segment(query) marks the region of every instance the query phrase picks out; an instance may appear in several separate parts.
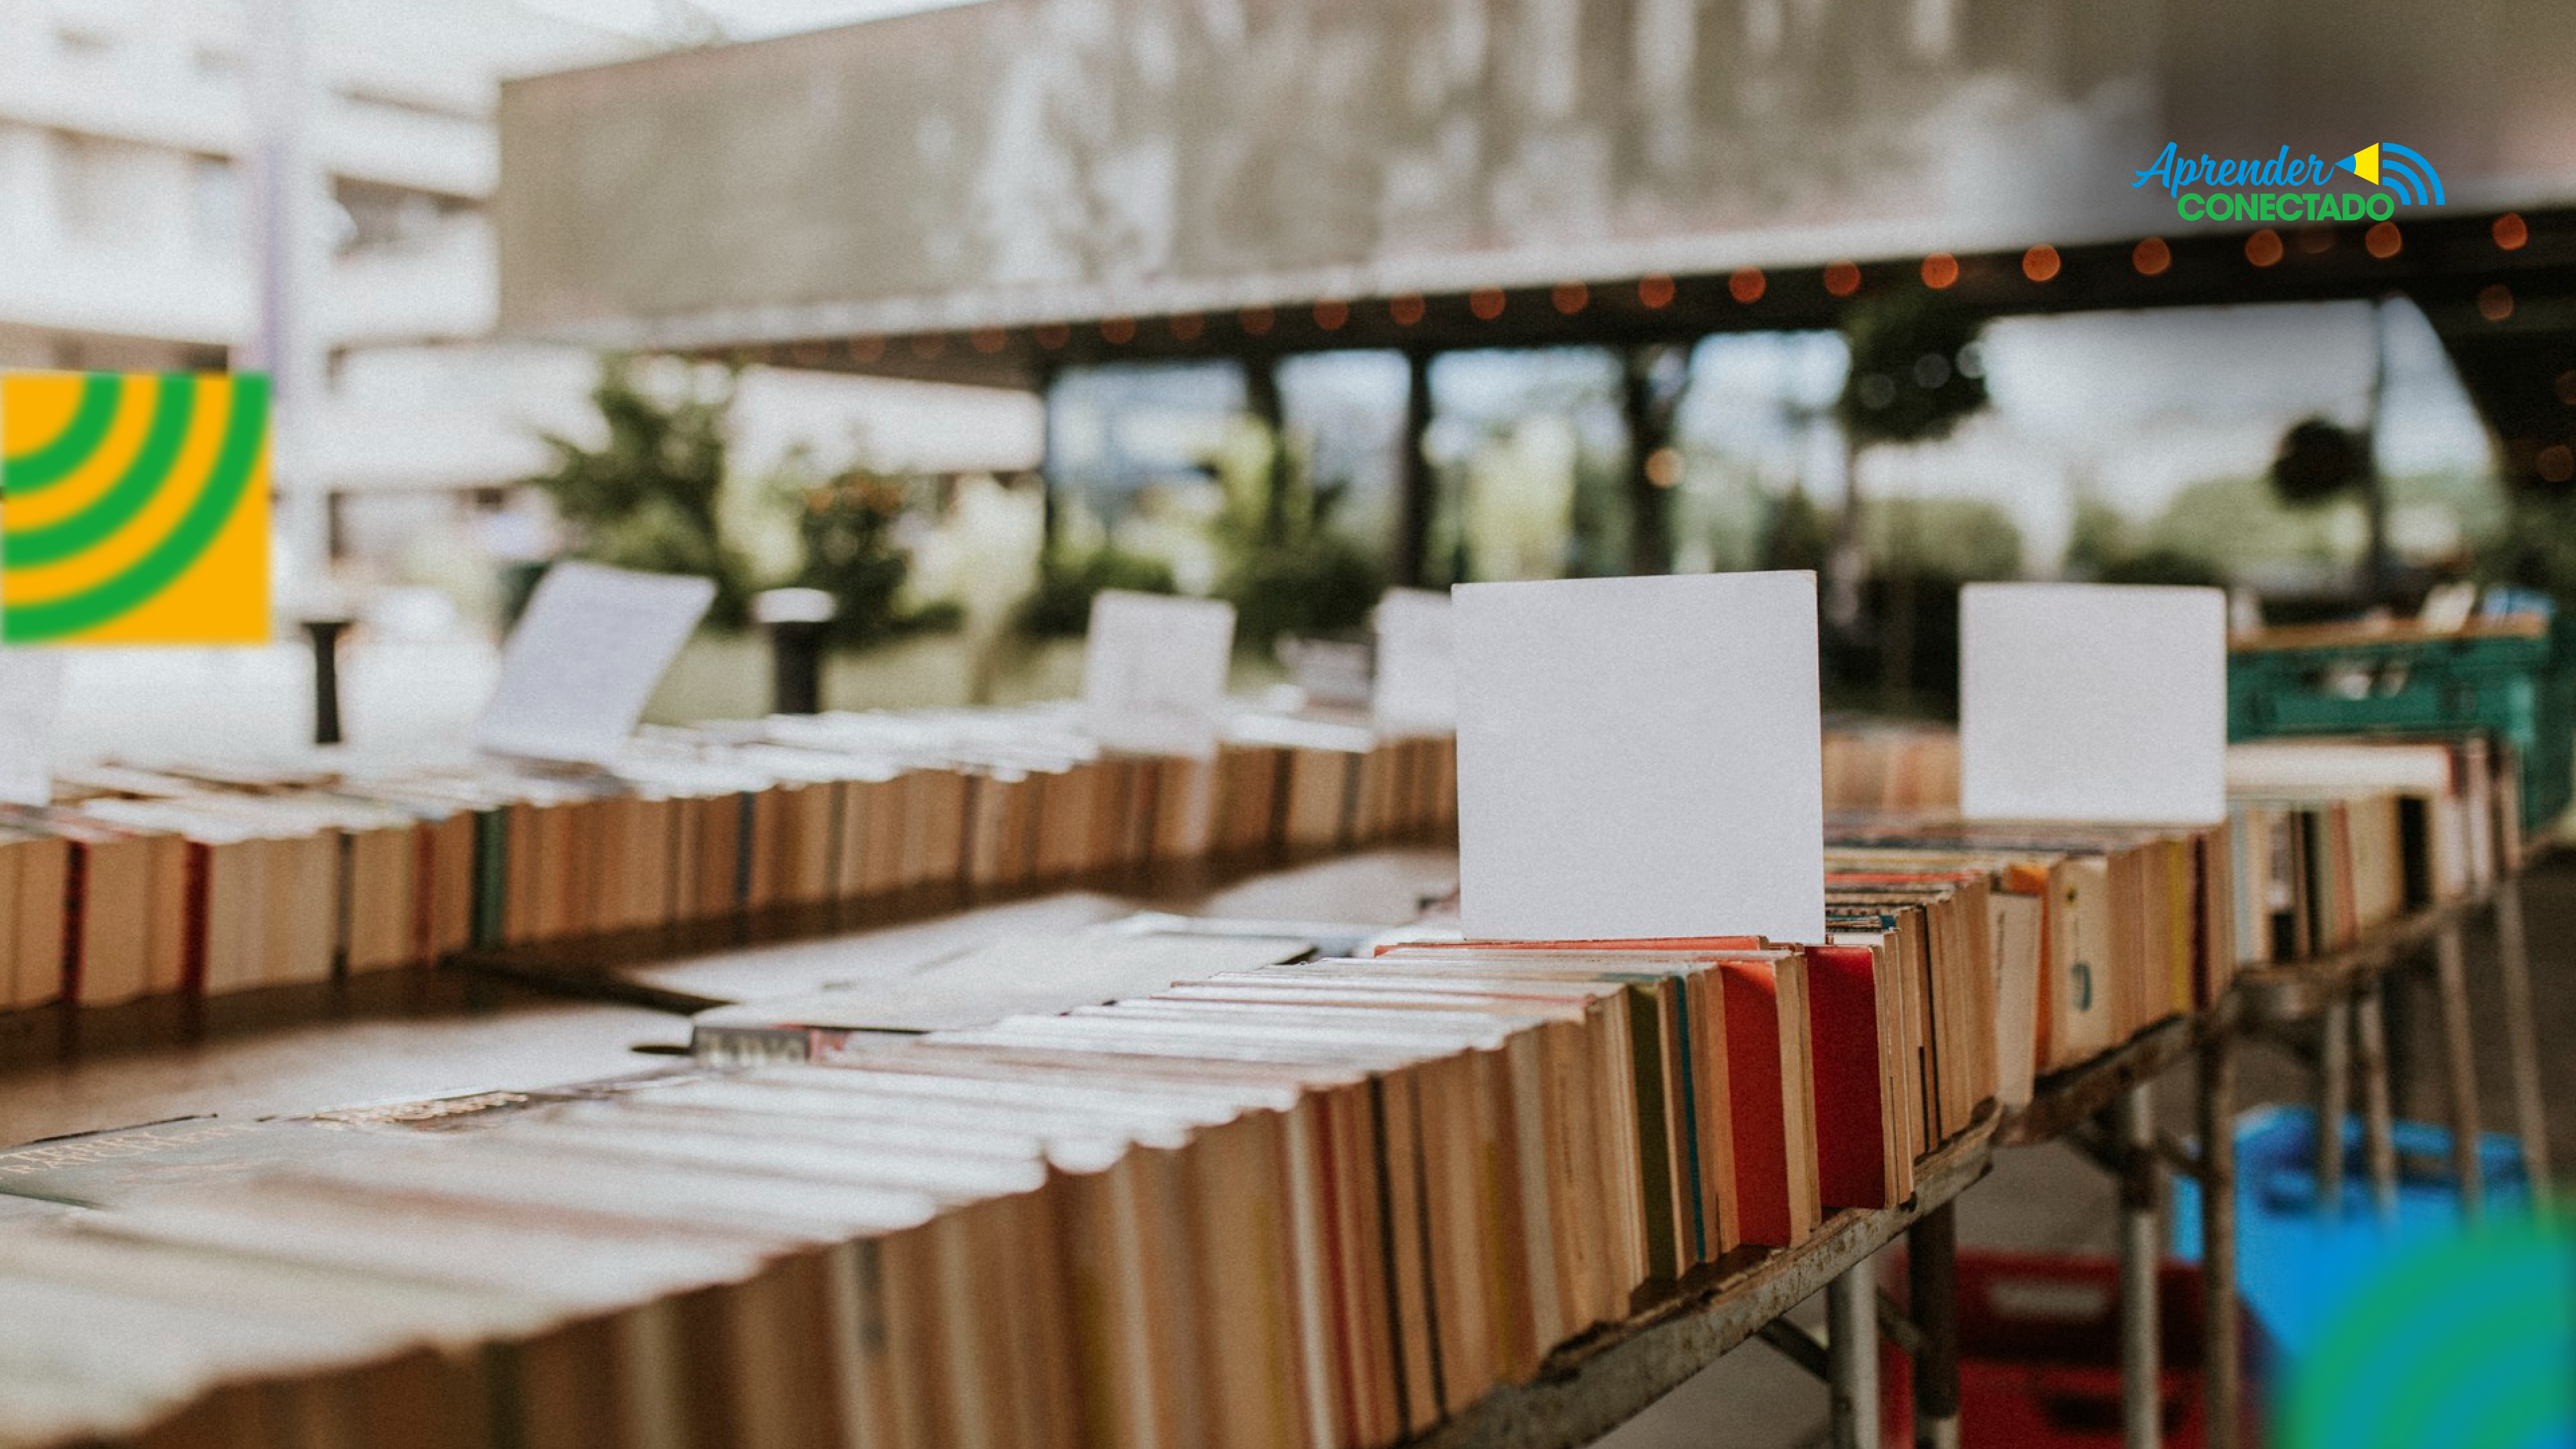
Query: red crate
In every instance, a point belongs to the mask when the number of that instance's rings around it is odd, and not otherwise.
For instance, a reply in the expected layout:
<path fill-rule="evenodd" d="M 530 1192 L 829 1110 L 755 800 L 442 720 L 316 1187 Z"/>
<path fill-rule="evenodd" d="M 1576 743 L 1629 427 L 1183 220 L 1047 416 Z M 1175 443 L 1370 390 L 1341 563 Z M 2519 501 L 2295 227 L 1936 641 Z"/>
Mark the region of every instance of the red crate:
<path fill-rule="evenodd" d="M 2118 1268 L 2113 1260 L 1961 1250 L 1956 1266 L 1960 1351 L 1961 1443 L 1969 1449 L 2116 1449 L 2122 1442 L 2117 1308 Z M 2166 1264 L 2159 1274 L 2160 1387 L 2164 1443 L 2174 1449 L 2194 1449 L 2205 1442 L 2201 1280 L 2192 1264 Z M 1911 1363 L 1889 1345 L 1882 1350 L 1882 1443 L 1894 1449 L 1912 1445 Z M 2254 1394 L 2258 1327 L 2240 1310 L 2247 1393 L 2242 1443 L 2262 1443 Z"/>

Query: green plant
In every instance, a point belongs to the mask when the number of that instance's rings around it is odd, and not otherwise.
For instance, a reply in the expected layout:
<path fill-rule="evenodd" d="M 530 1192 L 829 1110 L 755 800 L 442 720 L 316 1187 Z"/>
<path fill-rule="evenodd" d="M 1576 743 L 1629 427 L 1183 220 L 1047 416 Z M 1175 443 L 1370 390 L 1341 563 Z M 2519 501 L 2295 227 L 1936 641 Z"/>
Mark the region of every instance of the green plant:
<path fill-rule="evenodd" d="M 638 570 L 696 575 L 714 580 L 718 592 L 709 617 L 721 625 L 742 623 L 750 590 L 748 565 L 724 541 L 716 510 L 725 477 L 728 421 L 734 394 L 734 375 L 710 387 L 699 370 L 691 369 L 677 395 L 666 401 L 640 385 L 630 358 L 603 356 L 591 399 L 605 426 L 606 442 L 596 449 L 553 433 L 542 438 L 555 455 L 553 469 L 525 481 L 547 492 L 572 533 L 571 556 Z"/>
<path fill-rule="evenodd" d="M 2576 492 L 2515 490 L 2508 501 L 2510 523 L 2477 552 L 2475 572 L 2479 580 L 2541 591 L 2559 599 L 2562 608 L 2576 605 Z"/>
<path fill-rule="evenodd" d="M 1082 636 L 1087 630 L 1093 598 L 1103 590 L 1169 594 L 1179 591 L 1172 571 L 1168 563 L 1106 544 L 1079 554 L 1052 548 L 1040 561 L 1037 586 L 1019 608 L 1016 624 L 1022 633 L 1038 639 Z"/>
<path fill-rule="evenodd" d="M 903 597 L 912 559 L 897 537 L 898 524 L 914 502 L 914 488 L 903 480 L 855 468 L 804 492 L 796 527 L 804 561 L 795 582 L 830 593 L 837 605 L 829 636 L 842 645 L 867 647 L 914 634 L 957 629 L 964 621 L 963 607 L 951 599 L 908 608 Z"/>
<path fill-rule="evenodd" d="M 1339 535 L 1317 531 L 1284 545 L 1248 552 L 1232 560 L 1217 591 L 1237 607 L 1237 642 L 1265 648 L 1284 635 L 1321 635 L 1353 630 L 1365 625 L 1385 588 L 1385 573 L 1378 562 L 1356 544 Z"/>
<path fill-rule="evenodd" d="M 1384 591 L 1387 576 L 1378 560 L 1331 526 L 1348 485 L 1317 485 L 1308 459 L 1260 421 L 1247 418 L 1210 464 L 1227 497 L 1214 529 L 1225 558 L 1215 593 L 1237 607 L 1237 645 L 1266 649 L 1283 635 L 1333 633 L 1362 627 Z"/>
<path fill-rule="evenodd" d="M 2153 547 L 2107 561 L 2099 570 L 2098 582 L 2111 584 L 2188 585 L 2225 588 L 2231 582 L 2225 570 L 2205 555 L 2170 547 Z"/>
<path fill-rule="evenodd" d="M 1802 485 L 1795 485 L 1773 505 L 1761 546 L 1758 566 L 1764 569 L 1822 571 L 1832 548 L 1834 521 L 1810 499 Z"/>

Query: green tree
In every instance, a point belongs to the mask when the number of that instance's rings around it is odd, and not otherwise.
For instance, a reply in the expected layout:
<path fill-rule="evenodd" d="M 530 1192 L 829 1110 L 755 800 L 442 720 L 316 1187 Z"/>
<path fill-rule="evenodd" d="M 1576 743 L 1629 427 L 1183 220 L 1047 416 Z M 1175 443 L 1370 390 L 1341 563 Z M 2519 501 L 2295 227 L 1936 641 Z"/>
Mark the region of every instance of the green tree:
<path fill-rule="evenodd" d="M 1945 438 L 1989 401 L 1976 346 L 1983 322 L 1940 291 L 1900 286 L 1871 295 L 1846 310 L 1841 323 L 1850 363 L 1835 410 L 1846 440 L 1846 489 L 1825 603 L 1826 620 L 1847 638 L 1859 638 L 1866 596 L 1871 530 L 1859 488 L 1859 457 L 1869 446 L 1908 445 Z M 1921 602 L 1926 589 L 1899 550 L 1881 597 L 1877 634 L 1882 689 L 1891 705 L 1901 705 L 1922 673 L 1917 647 L 1925 641 Z"/>
<path fill-rule="evenodd" d="M 1958 583 L 2011 579 L 2019 575 L 2023 554 L 2022 534 L 2007 508 L 1987 499 L 1891 499 L 1871 510 L 1868 532 L 1871 557 L 1886 573 Z"/>
<path fill-rule="evenodd" d="M 542 439 L 556 456 L 552 470 L 525 481 L 546 491 L 572 533 L 571 556 L 643 571 L 696 575 L 715 581 L 718 594 L 709 616 L 720 625 L 742 623 L 750 590 L 748 565 L 724 542 L 717 509 L 725 478 L 729 420 L 737 373 L 710 384 L 701 369 L 689 369 L 674 397 L 660 398 L 638 381 L 631 358 L 603 356 L 591 399 L 605 426 L 606 442 L 595 449 L 554 433 Z"/>
<path fill-rule="evenodd" d="M 1087 631 L 1093 599 L 1104 590 L 1165 594 L 1178 593 L 1177 582 L 1169 563 L 1103 542 L 1087 551 L 1056 546 L 1040 559 L 1037 585 L 1018 611 L 1017 626 L 1025 634 L 1037 639 L 1079 637 Z"/>
<path fill-rule="evenodd" d="M 1855 451 L 1878 444 L 1907 444 L 1939 440 L 1988 404 L 1988 394 L 1975 349 L 1982 323 L 1938 291 L 1902 287 L 1867 298 L 1846 311 L 1841 326 L 1851 360 L 1836 413 Z"/>
<path fill-rule="evenodd" d="M 1214 528 L 1226 559 L 1215 592 L 1237 607 L 1237 644 L 1266 648 L 1282 635 L 1330 634 L 1364 625 L 1387 583 L 1379 560 L 1331 526 L 1348 486 L 1316 484 L 1309 460 L 1264 423 L 1246 417 L 1210 463 L 1227 500 Z"/>

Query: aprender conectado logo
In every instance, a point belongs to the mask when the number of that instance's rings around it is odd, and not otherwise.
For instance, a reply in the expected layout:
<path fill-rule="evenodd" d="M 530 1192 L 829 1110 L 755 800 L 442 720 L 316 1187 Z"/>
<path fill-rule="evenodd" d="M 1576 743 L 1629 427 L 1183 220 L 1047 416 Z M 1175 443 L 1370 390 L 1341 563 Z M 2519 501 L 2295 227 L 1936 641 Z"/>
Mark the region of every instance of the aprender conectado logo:
<path fill-rule="evenodd" d="M 0 639 L 9 644 L 221 644 L 266 642 L 269 635 L 269 384 L 259 375 L 15 373 L 0 375 Z"/>
<path fill-rule="evenodd" d="M 2331 163 L 2313 154 L 2294 158 L 2285 145 L 2274 158 L 2241 160 L 2181 155 L 2177 144 L 2170 141 L 2152 166 L 2135 174 L 2133 189 L 2159 180 L 2175 198 L 2179 217 L 2193 221 L 2311 222 L 2388 220 L 2399 204 L 2441 206 L 2445 200 L 2440 174 L 2417 150 L 2394 142 L 2378 142 Z M 2338 171 L 2380 188 L 2370 193 L 2300 189 L 2335 182 Z M 2189 191 L 2195 185 L 2232 189 Z"/>

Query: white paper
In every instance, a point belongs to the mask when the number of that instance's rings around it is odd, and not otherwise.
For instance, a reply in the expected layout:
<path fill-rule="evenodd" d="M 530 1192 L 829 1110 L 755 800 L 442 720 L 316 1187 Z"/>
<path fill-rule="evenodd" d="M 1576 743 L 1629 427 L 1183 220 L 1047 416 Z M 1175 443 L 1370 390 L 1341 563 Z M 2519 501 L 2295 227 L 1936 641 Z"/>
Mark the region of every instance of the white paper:
<path fill-rule="evenodd" d="M 2218 589 L 2064 584 L 1976 584 L 1964 588 L 1961 603 L 1961 779 L 1963 812 L 1971 819 L 2025 819 L 2206 825 L 2225 818 L 2226 598 Z"/>
<path fill-rule="evenodd" d="M 1083 698 L 1086 729 L 1102 746 L 1134 752 L 1206 758 L 1214 753 L 1223 718 L 1235 620 L 1234 606 L 1217 601 L 1106 590 L 1094 597 L 1087 639 Z"/>
<path fill-rule="evenodd" d="M 485 750 L 534 759 L 605 765 L 613 761 L 633 733 L 650 695 L 713 601 L 714 583 L 702 578 L 636 572 L 567 560 L 549 567 L 505 646 L 498 685 L 477 726 L 476 743 Z"/>
<path fill-rule="evenodd" d="M 1456 669 L 1452 607 L 1448 594 L 1426 590 L 1390 589 L 1384 594 L 1375 614 L 1376 643 L 1373 712 L 1376 724 L 1385 731 L 1445 732 L 1453 728 L 1456 720 Z"/>
<path fill-rule="evenodd" d="M 1455 592 L 1462 909 L 1467 935 L 1490 939 L 1590 939 L 1758 934 L 1781 942 L 1820 943 L 1824 926 L 1821 736 L 1815 576 L 1804 571 L 1460 586 Z"/>
<path fill-rule="evenodd" d="M 52 803 L 51 750 L 61 702 L 65 652 L 54 648 L 0 648 L 0 802 L 41 807 Z"/>

